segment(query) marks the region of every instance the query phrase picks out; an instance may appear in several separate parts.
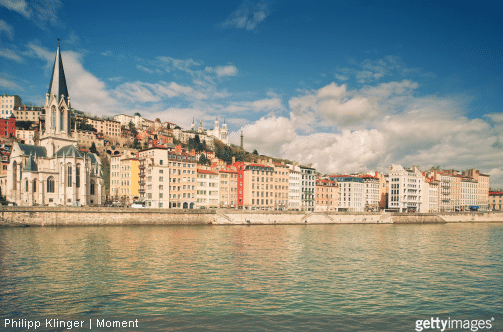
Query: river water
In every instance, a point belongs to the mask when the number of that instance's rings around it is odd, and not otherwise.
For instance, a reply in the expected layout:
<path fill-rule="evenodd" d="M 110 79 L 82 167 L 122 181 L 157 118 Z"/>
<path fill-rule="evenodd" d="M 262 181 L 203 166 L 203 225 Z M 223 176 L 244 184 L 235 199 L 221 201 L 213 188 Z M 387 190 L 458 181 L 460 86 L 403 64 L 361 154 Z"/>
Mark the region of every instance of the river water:
<path fill-rule="evenodd" d="M 416 318 L 445 317 L 469 317 L 486 320 L 491 319 L 494 332 L 503 313 L 503 224 L 476 224 L 394 225 L 302 225 L 76 227 L 0 228 L 0 313 L 2 328 L 6 328 L 4 318 L 39 319 L 58 317 L 91 319 L 113 317 L 159 320 L 168 325 L 147 325 L 132 330 L 282 330 L 326 330 L 327 326 L 337 326 L 339 330 L 372 330 L 373 319 L 389 322 L 399 316 L 404 327 L 375 327 L 376 331 L 413 331 Z M 353 328 L 355 318 L 368 326 Z M 315 326 L 323 320 L 333 320 L 327 325 Z"/>

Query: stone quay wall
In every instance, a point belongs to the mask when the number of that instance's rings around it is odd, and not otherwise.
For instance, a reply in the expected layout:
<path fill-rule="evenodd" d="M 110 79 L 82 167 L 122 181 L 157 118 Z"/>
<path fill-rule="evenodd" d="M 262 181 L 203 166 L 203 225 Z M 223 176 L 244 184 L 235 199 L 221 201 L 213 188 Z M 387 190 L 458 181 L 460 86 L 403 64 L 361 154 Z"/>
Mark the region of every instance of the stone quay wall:
<path fill-rule="evenodd" d="M 4 207 L 0 209 L 0 226 L 10 226 L 14 227 L 31 226 L 90 226 L 113 225 L 199 225 L 210 224 L 214 221 L 215 211 L 185 210 L 152 209 L 116 208 L 88 207 Z"/>
<path fill-rule="evenodd" d="M 391 213 L 321 212 L 281 211 L 208 210 L 141 209 L 127 208 L 81 207 L 1 207 L 0 212 L 0 226 L 11 227 L 34 226 L 91 226 L 114 225 L 243 225 L 288 224 L 415 224 L 446 223 L 503 222 L 503 212 L 470 212 L 429 214 Z"/>

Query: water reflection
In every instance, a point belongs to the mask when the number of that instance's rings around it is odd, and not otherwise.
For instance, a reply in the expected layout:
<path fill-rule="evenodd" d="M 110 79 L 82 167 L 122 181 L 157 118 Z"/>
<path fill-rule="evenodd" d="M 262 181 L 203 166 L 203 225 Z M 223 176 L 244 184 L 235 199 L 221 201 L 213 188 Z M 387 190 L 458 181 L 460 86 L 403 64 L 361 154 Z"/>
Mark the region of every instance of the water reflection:
<path fill-rule="evenodd" d="M 423 313 L 448 314 L 503 313 L 500 291 L 503 268 L 503 224 L 448 224 L 442 225 L 302 225 L 295 226 L 169 227 L 158 226 L 134 227 L 38 228 L 0 229 L 0 314 L 20 313 L 43 314 L 174 314 L 180 313 L 219 314 L 413 314 Z"/>

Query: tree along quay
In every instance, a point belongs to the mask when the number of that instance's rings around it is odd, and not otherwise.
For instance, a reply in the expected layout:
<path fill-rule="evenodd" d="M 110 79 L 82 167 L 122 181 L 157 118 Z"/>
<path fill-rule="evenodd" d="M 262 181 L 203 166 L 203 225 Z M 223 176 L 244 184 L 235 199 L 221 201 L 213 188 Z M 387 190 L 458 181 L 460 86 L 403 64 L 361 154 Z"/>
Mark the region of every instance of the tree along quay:
<path fill-rule="evenodd" d="M 468 212 L 446 213 L 383 213 L 375 212 L 362 213 L 354 212 L 315 212 L 293 211 L 268 211 L 220 210 L 185 210 L 163 209 L 146 209 L 95 207 L 1 207 L 0 212 L 0 226 L 7 227 L 48 226 L 97 226 L 116 225 L 120 226 L 129 225 L 246 225 L 289 224 L 420 224 L 466 222 L 503 222 L 503 212 Z"/>

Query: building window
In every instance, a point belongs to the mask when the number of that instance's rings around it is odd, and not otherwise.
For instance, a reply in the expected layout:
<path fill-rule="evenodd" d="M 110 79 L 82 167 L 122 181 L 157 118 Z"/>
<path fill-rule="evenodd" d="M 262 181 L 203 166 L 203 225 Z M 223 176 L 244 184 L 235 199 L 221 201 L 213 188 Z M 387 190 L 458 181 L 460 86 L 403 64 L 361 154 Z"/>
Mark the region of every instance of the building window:
<path fill-rule="evenodd" d="M 47 192 L 50 193 L 54 193 L 54 187 L 55 189 L 54 183 L 54 179 L 52 176 L 47 179 Z"/>
<path fill-rule="evenodd" d="M 79 188 L 80 186 L 80 165 L 77 165 L 76 168 L 76 187 Z"/>
<path fill-rule="evenodd" d="M 72 187 L 72 167 L 70 164 L 67 168 L 68 175 L 67 178 L 67 185 L 68 187 Z"/>
<path fill-rule="evenodd" d="M 95 184 L 94 180 L 91 180 L 90 185 L 90 193 L 91 195 L 95 195 Z"/>
<path fill-rule="evenodd" d="M 36 179 L 34 179 L 32 183 L 33 192 L 35 193 L 37 190 L 36 191 L 37 187 Z"/>

